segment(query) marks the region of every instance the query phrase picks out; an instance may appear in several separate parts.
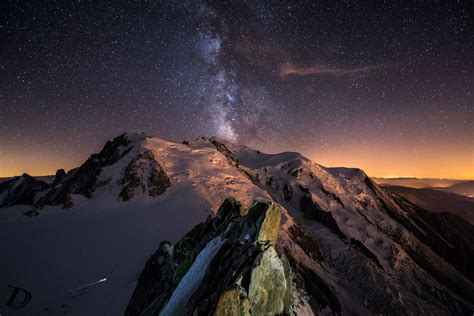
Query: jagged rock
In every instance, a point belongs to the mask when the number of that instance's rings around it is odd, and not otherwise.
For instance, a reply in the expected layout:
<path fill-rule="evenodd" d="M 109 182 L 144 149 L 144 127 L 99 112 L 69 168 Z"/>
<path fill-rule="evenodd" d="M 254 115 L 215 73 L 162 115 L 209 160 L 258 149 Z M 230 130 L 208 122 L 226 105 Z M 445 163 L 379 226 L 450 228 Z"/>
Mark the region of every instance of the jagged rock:
<path fill-rule="evenodd" d="M 165 290 L 173 287 L 174 270 L 172 257 L 173 255 L 173 246 L 168 242 L 165 241 L 160 243 L 158 250 L 154 253 L 146 263 L 145 267 L 141 274 L 136 288 L 125 313 L 127 315 L 139 315 L 144 314 L 146 308 L 152 309 L 156 306 L 161 306 L 169 297 L 171 293 Z"/>
<path fill-rule="evenodd" d="M 210 139 L 210 143 L 215 146 L 217 150 L 223 154 L 228 160 L 230 164 L 234 166 L 239 167 L 239 161 L 236 155 L 223 143 L 215 139 Z"/>
<path fill-rule="evenodd" d="M 242 293 L 242 292 L 238 287 L 227 290 L 220 297 L 216 309 L 214 316 L 222 315 L 235 316 L 251 315 L 250 312 L 250 302 L 246 295 Z"/>
<path fill-rule="evenodd" d="M 234 199 L 236 198 L 227 198 L 222 204 L 218 210 L 217 213 L 217 218 L 220 220 L 224 220 L 230 216 L 230 217 L 237 216 L 243 216 L 246 214 L 247 210 L 245 210 L 239 202 Z"/>
<path fill-rule="evenodd" d="M 140 154 L 130 162 L 125 171 L 124 177 L 122 179 L 122 183 L 124 186 L 119 196 L 125 201 L 130 200 L 134 195 L 137 188 L 144 194 L 148 189 L 149 196 L 157 196 L 163 194 L 167 188 L 171 185 L 170 180 L 157 161 L 156 161 L 152 151 L 146 150 Z"/>
<path fill-rule="evenodd" d="M 268 203 L 266 206 L 262 224 L 260 226 L 258 237 L 258 241 L 262 242 L 269 241 L 272 246 L 275 246 L 278 235 L 279 226 L 281 221 L 281 216 L 279 208 L 276 203 Z"/>
<path fill-rule="evenodd" d="M 66 173 L 64 169 L 58 169 L 55 175 L 55 177 L 52 184 L 51 183 L 51 187 L 55 187 L 56 186 L 62 182 L 66 176 Z"/>
<path fill-rule="evenodd" d="M 293 195 L 292 190 L 291 184 L 287 183 L 286 184 L 284 187 L 283 192 L 285 200 L 286 201 L 288 202 L 291 201 Z"/>
<path fill-rule="evenodd" d="M 344 205 L 341 199 L 335 194 L 328 191 L 327 191 L 322 185 L 321 190 L 324 194 L 333 198 L 340 206 L 344 208 Z"/>
<path fill-rule="evenodd" d="M 287 315 L 293 315 L 294 313 L 292 306 L 293 283 L 293 273 L 290 264 L 285 256 L 286 255 L 281 255 L 281 260 L 283 267 L 285 277 L 286 285 L 286 290 L 287 288 L 284 298 L 283 296 L 284 314 Z"/>
<path fill-rule="evenodd" d="M 330 212 L 325 211 L 314 201 L 309 193 L 306 193 L 302 198 L 300 202 L 300 206 L 301 210 L 306 218 L 312 219 L 320 222 L 332 230 L 336 233 L 343 238 L 345 238 L 345 236 L 339 228 L 336 221 L 335 221 Z"/>
<path fill-rule="evenodd" d="M 290 263 L 295 275 L 295 285 L 306 293 L 307 293 L 309 304 L 314 314 L 318 314 L 318 311 L 322 309 L 329 309 L 333 315 L 341 315 L 341 306 L 337 295 L 329 285 L 314 271 L 305 265 L 298 263 L 295 259 L 295 257 L 288 253 L 287 256 L 289 259 Z"/>
<path fill-rule="evenodd" d="M 239 315 L 280 314 L 291 309 L 288 302 L 291 289 L 291 274 L 273 247 L 276 241 L 281 220 L 280 209 L 276 203 L 256 202 L 247 212 L 242 212 L 241 204 L 231 198 L 223 202 L 215 217 L 209 217 L 207 221 L 198 225 L 173 247 L 172 255 L 161 256 L 163 246 L 148 261 L 126 311 L 126 315 L 136 315 L 143 314 L 156 315 L 160 313 L 164 315 Z M 158 263 L 158 258 L 164 258 L 162 262 Z"/>
<path fill-rule="evenodd" d="M 251 303 L 251 310 L 253 315 L 280 314 L 284 311 L 286 294 L 288 289 L 283 264 L 273 247 L 268 247 L 257 259 L 252 270 L 248 296 Z"/>
<path fill-rule="evenodd" d="M 153 197 L 160 195 L 164 193 L 167 187 L 171 186 L 170 180 L 159 164 L 156 162 L 153 166 L 150 174 L 148 178 L 148 183 L 149 195 Z"/>
<path fill-rule="evenodd" d="M 31 205 L 35 202 L 35 198 L 37 193 L 41 191 L 45 190 L 49 187 L 47 183 L 43 181 L 34 178 L 25 173 L 22 175 L 0 183 L 0 207 L 6 207 L 18 204 Z"/>
<path fill-rule="evenodd" d="M 81 194 L 90 198 L 97 187 L 104 184 L 97 181 L 101 171 L 105 167 L 113 164 L 129 152 L 132 148 L 130 145 L 131 141 L 127 134 L 123 134 L 110 141 L 109 140 L 98 154 L 94 154 L 83 164 L 78 168 L 69 172 L 62 182 L 61 186 L 52 189 L 42 198 L 35 204 L 35 207 L 41 208 L 47 205 L 63 205 L 63 207 L 68 208 L 72 206 L 71 194 Z"/>
<path fill-rule="evenodd" d="M 270 203 L 261 202 L 257 202 L 250 207 L 246 214 L 244 220 L 240 221 L 240 225 L 239 229 L 233 232 L 241 235 L 233 237 L 243 240 L 250 240 L 255 239 L 261 242 L 269 242 L 273 247 L 276 243 L 276 240 L 278 236 L 278 230 L 281 219 L 281 216 L 279 208 L 276 203 L 268 202 Z"/>

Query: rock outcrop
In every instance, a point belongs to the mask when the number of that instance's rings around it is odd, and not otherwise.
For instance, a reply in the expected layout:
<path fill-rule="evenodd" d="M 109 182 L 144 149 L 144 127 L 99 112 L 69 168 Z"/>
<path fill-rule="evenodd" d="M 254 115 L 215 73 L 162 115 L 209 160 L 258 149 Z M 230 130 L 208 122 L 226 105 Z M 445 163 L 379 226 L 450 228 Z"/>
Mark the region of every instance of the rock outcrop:
<path fill-rule="evenodd" d="M 19 204 L 24 205 L 29 205 L 34 204 L 37 193 L 44 190 L 50 186 L 46 182 L 38 180 L 25 173 L 22 175 L 0 183 L 0 207 L 6 207 Z"/>
<path fill-rule="evenodd" d="M 170 180 L 157 161 L 156 161 L 152 151 L 146 150 L 140 154 L 130 162 L 125 171 L 122 181 L 123 188 L 119 196 L 125 201 L 130 200 L 134 195 L 136 190 L 139 189 L 143 194 L 148 190 L 148 195 L 154 197 L 163 194 L 167 188 L 171 185 Z"/>
<path fill-rule="evenodd" d="M 101 169 L 116 162 L 125 155 L 132 149 L 131 142 L 125 133 L 110 141 L 109 140 L 98 154 L 94 154 L 83 164 L 80 167 L 69 172 L 63 181 L 61 186 L 52 189 L 41 199 L 36 203 L 36 207 L 40 208 L 47 205 L 61 205 L 66 208 L 72 207 L 71 194 L 80 194 L 90 198 L 97 187 L 104 184 L 97 182 Z"/>
<path fill-rule="evenodd" d="M 66 177 L 66 173 L 64 169 L 58 169 L 56 173 L 53 181 L 51 185 L 51 187 L 55 187 L 61 183 L 64 179 Z"/>
<path fill-rule="evenodd" d="M 209 217 L 206 222 L 199 224 L 174 246 L 166 242 L 162 242 L 157 252 L 148 260 L 126 311 L 126 315 L 262 315 L 290 313 L 291 309 L 291 271 L 284 257 L 278 255 L 274 247 L 277 240 L 281 220 L 280 207 L 272 202 L 257 202 L 247 210 L 243 210 L 240 204 L 232 198 L 225 200 L 214 218 Z"/>
<path fill-rule="evenodd" d="M 147 138 L 145 134 L 129 134 L 125 133 L 107 142 L 99 153 L 91 155 L 80 167 L 72 169 L 67 173 L 62 169 L 57 170 L 55 177 L 51 184 L 35 179 L 27 174 L 4 181 L 0 183 L 0 207 L 6 207 L 21 204 L 30 205 L 34 208 L 27 214 L 39 214 L 40 210 L 47 206 L 61 206 L 66 209 L 74 206 L 73 195 L 81 195 L 88 199 L 92 198 L 97 191 L 105 187 L 105 191 L 116 195 L 119 200 L 127 201 L 139 194 L 145 194 L 151 197 L 162 195 L 171 184 L 170 179 L 156 159 L 152 150 L 143 145 Z M 36 194 L 42 190 L 41 194 Z"/>

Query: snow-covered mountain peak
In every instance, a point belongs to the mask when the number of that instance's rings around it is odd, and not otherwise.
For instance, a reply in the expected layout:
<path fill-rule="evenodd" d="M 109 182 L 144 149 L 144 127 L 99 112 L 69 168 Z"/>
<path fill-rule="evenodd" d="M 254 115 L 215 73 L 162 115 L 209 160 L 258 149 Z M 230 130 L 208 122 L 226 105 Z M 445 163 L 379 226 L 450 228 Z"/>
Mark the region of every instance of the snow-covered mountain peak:
<path fill-rule="evenodd" d="M 474 276 L 469 264 L 474 254 L 474 235 L 470 224 L 423 210 L 398 196 L 389 193 L 375 183 L 361 169 L 324 167 L 298 153 L 288 152 L 269 154 L 213 137 L 204 137 L 179 143 L 145 135 L 125 133 L 106 143 L 102 150 L 65 175 L 59 172 L 53 185 L 34 183 L 35 190 L 16 190 L 24 180 L 17 178 L 10 182 L 0 182 L 0 201 L 15 201 L 18 192 L 33 192 L 26 204 L 36 210 L 28 215 L 37 215 L 46 222 L 49 209 L 68 208 L 82 221 L 82 215 L 108 214 L 111 222 L 127 223 L 125 230 L 130 235 L 136 230 L 143 231 L 134 241 L 143 244 L 134 267 L 135 277 L 145 260 L 162 240 L 178 241 L 187 231 L 210 215 L 214 216 L 224 200 L 231 196 L 241 203 L 243 208 L 250 208 L 256 201 L 277 202 L 281 207 L 282 223 L 275 249 L 287 258 L 295 276 L 293 297 L 296 311 L 342 314 L 404 314 L 408 310 L 415 314 L 428 314 L 471 313 L 474 308 Z M 133 279 L 124 266 L 119 278 Z M 132 288 L 126 288 L 120 295 L 130 296 Z M 128 229 L 128 222 L 138 226 Z"/>

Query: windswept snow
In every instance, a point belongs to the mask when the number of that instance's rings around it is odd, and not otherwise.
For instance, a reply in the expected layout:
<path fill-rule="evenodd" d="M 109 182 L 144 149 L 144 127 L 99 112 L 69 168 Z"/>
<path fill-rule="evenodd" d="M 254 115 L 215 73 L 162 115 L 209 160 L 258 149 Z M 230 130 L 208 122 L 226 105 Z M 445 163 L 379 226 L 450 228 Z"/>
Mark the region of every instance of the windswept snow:
<path fill-rule="evenodd" d="M 202 279 L 205 275 L 207 271 L 207 268 L 211 261 L 222 245 L 224 240 L 219 237 L 216 237 L 208 243 L 204 249 L 198 255 L 188 271 L 183 277 L 167 303 L 159 314 L 164 316 L 183 315 L 184 313 L 186 304 L 193 294 L 198 288 Z"/>

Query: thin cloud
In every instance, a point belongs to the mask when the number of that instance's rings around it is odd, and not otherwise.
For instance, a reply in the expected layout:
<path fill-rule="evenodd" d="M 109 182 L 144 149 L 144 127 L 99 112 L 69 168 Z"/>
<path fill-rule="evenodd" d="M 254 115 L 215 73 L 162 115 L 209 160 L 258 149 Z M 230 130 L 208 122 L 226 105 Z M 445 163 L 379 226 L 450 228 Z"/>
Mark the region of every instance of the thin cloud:
<path fill-rule="evenodd" d="M 344 68 L 340 67 L 335 67 L 323 64 L 316 64 L 311 66 L 303 67 L 298 67 L 288 63 L 280 67 L 279 72 L 280 77 L 292 76 L 321 75 L 326 75 L 339 77 L 344 76 L 363 75 L 375 71 L 379 70 L 386 66 L 380 65 L 374 65 L 355 67 L 348 67 Z"/>

